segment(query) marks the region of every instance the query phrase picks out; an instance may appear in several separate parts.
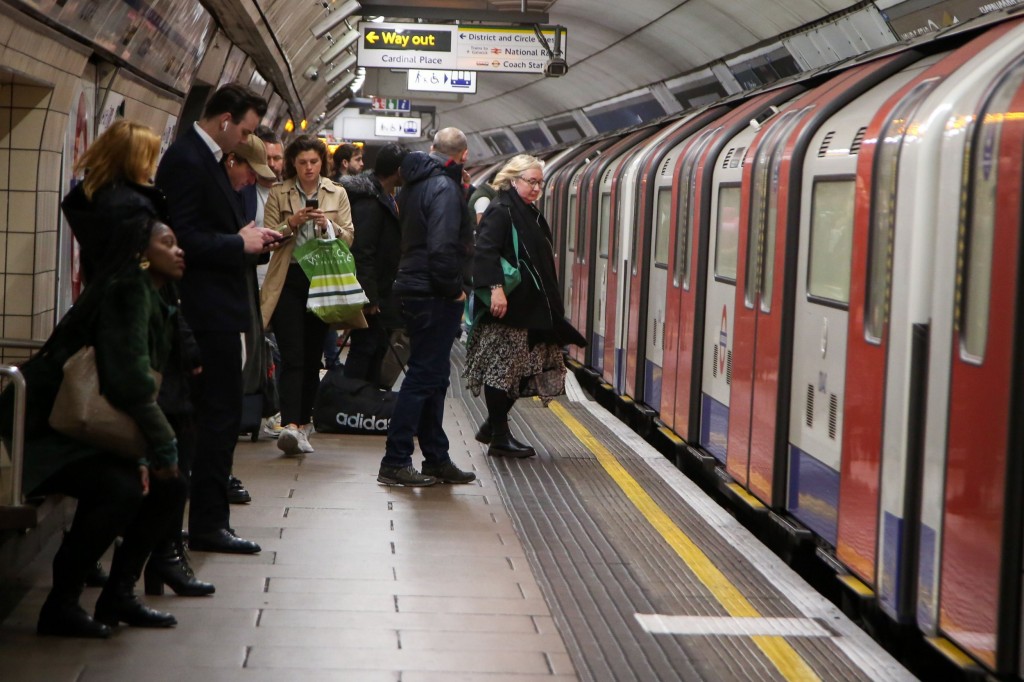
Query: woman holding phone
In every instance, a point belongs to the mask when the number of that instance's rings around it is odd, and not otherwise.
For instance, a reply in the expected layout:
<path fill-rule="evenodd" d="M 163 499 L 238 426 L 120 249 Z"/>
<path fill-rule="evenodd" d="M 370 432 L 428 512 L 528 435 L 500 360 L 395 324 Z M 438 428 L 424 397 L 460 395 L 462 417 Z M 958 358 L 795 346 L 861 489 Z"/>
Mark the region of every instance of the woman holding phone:
<path fill-rule="evenodd" d="M 319 382 L 320 361 L 327 325 L 306 309 L 310 280 L 292 255 L 296 247 L 311 239 L 322 238 L 331 232 L 350 246 L 354 237 L 349 200 L 343 188 L 328 178 L 327 148 L 323 142 L 305 134 L 295 139 L 285 150 L 285 181 L 271 189 L 265 208 L 265 226 L 279 230 L 285 240 L 272 256 L 261 292 L 262 316 L 274 329 L 281 354 L 281 365 L 278 383 L 283 429 L 278 439 L 278 446 L 288 457 L 314 452 L 309 442 L 313 404 Z"/>

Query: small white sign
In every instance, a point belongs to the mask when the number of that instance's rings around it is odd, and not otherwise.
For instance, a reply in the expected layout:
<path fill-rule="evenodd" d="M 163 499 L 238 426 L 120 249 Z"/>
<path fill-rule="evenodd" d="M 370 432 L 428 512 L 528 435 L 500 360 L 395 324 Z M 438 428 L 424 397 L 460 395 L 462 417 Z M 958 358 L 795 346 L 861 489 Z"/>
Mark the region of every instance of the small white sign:
<path fill-rule="evenodd" d="M 476 73 L 472 71 L 453 71 L 408 69 L 408 90 L 454 93 L 475 94 L 477 90 Z"/>
<path fill-rule="evenodd" d="M 379 137 L 420 137 L 421 133 L 421 118 L 415 118 L 381 117 L 375 117 L 375 135 Z"/>

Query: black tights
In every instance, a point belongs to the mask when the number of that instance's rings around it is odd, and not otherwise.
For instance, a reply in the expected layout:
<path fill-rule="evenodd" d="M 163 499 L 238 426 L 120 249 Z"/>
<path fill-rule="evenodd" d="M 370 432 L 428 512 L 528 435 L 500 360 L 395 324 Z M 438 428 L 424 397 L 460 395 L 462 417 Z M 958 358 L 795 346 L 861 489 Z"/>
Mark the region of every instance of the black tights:
<path fill-rule="evenodd" d="M 505 390 L 493 387 L 485 384 L 484 389 L 485 402 L 488 413 L 487 421 L 493 429 L 502 429 L 506 427 L 508 419 L 508 415 L 516 399 L 509 396 Z"/>

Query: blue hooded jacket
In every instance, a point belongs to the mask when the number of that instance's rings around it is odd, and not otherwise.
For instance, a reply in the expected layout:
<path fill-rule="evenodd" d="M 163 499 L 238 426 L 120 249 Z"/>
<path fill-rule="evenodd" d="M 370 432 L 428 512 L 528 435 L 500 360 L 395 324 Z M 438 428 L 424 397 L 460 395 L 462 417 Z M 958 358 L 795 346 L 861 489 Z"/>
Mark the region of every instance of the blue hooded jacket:
<path fill-rule="evenodd" d="M 462 166 L 437 153 L 412 152 L 402 161 L 401 170 L 405 183 L 398 197 L 399 216 L 401 221 L 401 257 L 393 291 L 400 296 L 435 297 L 457 299 L 468 287 L 473 250 L 473 222 L 461 182 Z"/>

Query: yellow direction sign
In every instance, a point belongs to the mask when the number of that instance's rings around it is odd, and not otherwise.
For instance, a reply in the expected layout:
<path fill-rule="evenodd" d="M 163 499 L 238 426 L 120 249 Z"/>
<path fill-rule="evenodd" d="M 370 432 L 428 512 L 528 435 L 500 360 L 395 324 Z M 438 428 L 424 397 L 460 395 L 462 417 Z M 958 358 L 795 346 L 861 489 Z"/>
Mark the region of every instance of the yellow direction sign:
<path fill-rule="evenodd" d="M 424 24 L 363 22 L 359 24 L 360 36 L 357 65 L 367 67 L 445 69 L 451 68 L 455 64 L 454 37 L 457 27 L 453 25 L 434 25 Z"/>

